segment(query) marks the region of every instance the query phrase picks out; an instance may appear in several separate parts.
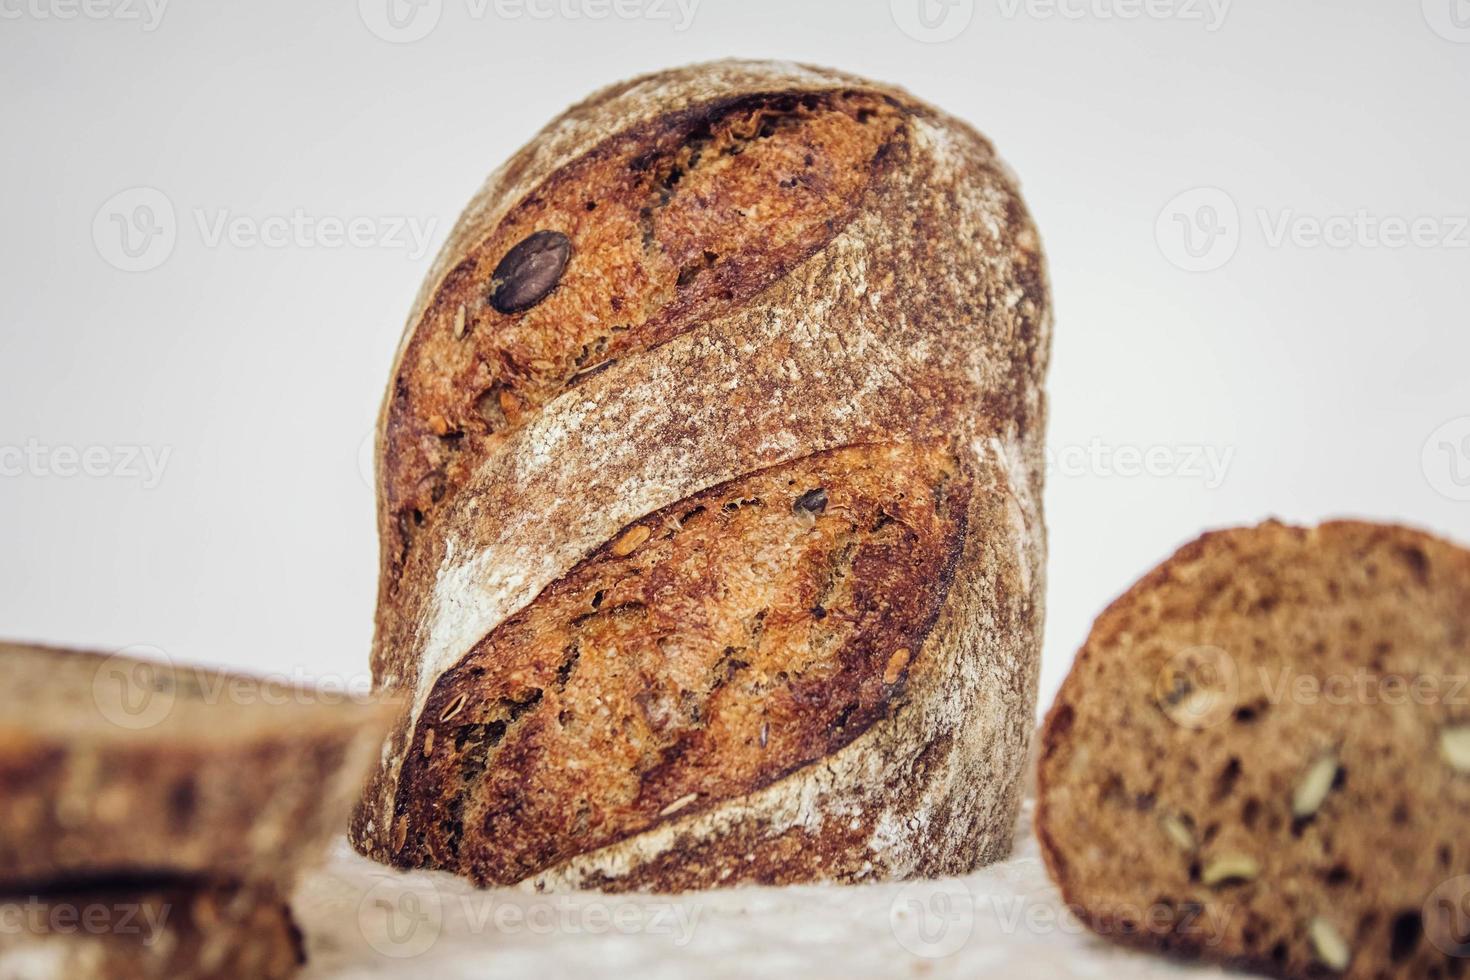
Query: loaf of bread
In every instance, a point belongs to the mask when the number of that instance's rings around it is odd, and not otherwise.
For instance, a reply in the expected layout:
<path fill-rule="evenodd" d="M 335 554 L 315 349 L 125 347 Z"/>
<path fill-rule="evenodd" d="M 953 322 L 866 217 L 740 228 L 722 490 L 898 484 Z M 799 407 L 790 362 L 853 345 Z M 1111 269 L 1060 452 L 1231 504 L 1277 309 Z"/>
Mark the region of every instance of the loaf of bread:
<path fill-rule="evenodd" d="M 1151 573 L 1101 615 L 1046 720 L 1040 754 L 1037 831 L 1048 866 L 1068 902 L 1095 931 L 1115 941 L 1232 964 L 1284 977 L 1451 978 L 1464 976 L 1470 947 L 1470 846 L 1463 835 L 1470 810 L 1470 553 L 1425 534 L 1396 527 L 1343 522 L 1306 530 L 1277 523 L 1206 535 Z"/>
<path fill-rule="evenodd" d="M 107 879 L 0 895 L 0 978 L 11 980 L 283 980 L 296 974 L 304 959 L 302 938 L 285 903 L 270 889 L 219 884 L 119 879 Z"/>
<path fill-rule="evenodd" d="M 1034 704 L 1045 561 L 1040 482 L 1051 315 L 1039 239 L 1009 174 L 974 130 L 899 90 L 828 70 L 790 64 L 721 62 L 655 74 L 611 87 L 567 111 L 489 178 L 449 238 L 409 319 L 381 416 L 378 449 L 381 576 L 373 666 L 377 684 L 407 703 L 351 830 L 357 848 L 391 865 L 450 869 L 487 884 L 675 890 L 750 881 L 863 880 L 963 872 L 1008 853 Z"/>
<path fill-rule="evenodd" d="M 0 890 L 99 875 L 195 876 L 287 882 L 322 855 L 327 842 L 341 833 L 384 738 L 391 707 L 203 668 L 175 667 L 128 657 L 0 643 Z"/>

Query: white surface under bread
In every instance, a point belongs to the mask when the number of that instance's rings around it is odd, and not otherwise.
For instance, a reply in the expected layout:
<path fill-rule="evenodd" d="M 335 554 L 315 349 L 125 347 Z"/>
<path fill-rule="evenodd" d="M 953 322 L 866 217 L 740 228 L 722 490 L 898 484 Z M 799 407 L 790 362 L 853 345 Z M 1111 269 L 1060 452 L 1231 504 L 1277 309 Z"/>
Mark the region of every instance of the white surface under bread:
<path fill-rule="evenodd" d="M 673 896 L 537 893 L 525 888 L 478 890 L 447 873 L 398 873 L 357 856 L 343 841 L 328 866 L 305 881 L 293 901 L 311 957 L 302 980 L 419 976 L 447 980 L 507 977 L 578 978 L 613 975 L 644 978 L 685 977 L 1002 978 L 1006 980 L 1127 977 L 1139 980 L 1208 980 L 1232 975 L 1218 968 L 1185 964 L 1116 947 L 1087 932 L 1065 909 L 1042 864 L 1030 826 L 1031 801 L 1026 802 L 1012 858 L 963 878 L 863 886 L 744 887 Z"/>

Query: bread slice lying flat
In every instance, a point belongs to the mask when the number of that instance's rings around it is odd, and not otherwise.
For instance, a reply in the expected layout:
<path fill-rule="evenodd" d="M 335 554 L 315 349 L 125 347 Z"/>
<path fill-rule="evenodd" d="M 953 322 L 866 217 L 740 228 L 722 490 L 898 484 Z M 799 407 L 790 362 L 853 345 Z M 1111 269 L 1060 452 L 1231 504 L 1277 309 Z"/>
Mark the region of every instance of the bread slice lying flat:
<path fill-rule="evenodd" d="M 203 668 L 174 667 L 121 657 L 0 643 L 0 890 L 112 874 L 287 881 L 321 854 L 329 839 L 343 832 L 349 810 L 382 743 L 391 709 L 336 694 L 303 690 Z"/>
<path fill-rule="evenodd" d="M 270 889 L 203 883 L 101 880 L 64 887 L 0 894 L 0 977 L 30 980 L 236 980 L 278 980 L 294 975 L 303 960 L 302 938 L 285 903 Z"/>
<path fill-rule="evenodd" d="M 1470 974 L 1470 592 L 1470 553 L 1415 530 L 1339 522 L 1311 529 L 1270 524 L 1211 534 L 1184 548 L 1110 607 L 1097 622 L 1045 722 L 1040 759 L 1037 829 L 1049 868 L 1069 904 L 1096 932 L 1116 941 L 1233 964 L 1285 977 L 1315 976 L 1449 978 Z"/>

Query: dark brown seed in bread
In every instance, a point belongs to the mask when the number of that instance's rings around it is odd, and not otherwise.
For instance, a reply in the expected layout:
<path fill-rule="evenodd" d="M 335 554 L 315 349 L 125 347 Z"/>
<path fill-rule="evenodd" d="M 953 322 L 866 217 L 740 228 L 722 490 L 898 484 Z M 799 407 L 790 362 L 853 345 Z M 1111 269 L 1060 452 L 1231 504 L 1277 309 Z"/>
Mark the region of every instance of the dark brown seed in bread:
<path fill-rule="evenodd" d="M 343 830 L 350 807 L 382 742 L 392 706 L 210 669 L 175 666 L 122 656 L 0 643 L 0 887 L 76 875 L 161 873 L 287 879 L 319 858 L 327 842 Z"/>
<path fill-rule="evenodd" d="M 1304 529 L 1274 524 L 1206 535 L 1150 574 L 1100 616 L 1042 730 L 1037 830 L 1049 868 L 1067 899 L 1094 930 L 1117 941 L 1230 963 L 1285 977 L 1450 978 L 1466 975 L 1470 851 L 1463 834 L 1470 808 L 1470 759 L 1458 758 L 1455 740 L 1470 722 L 1470 553 L 1431 536 L 1402 528 L 1345 522 Z"/>
<path fill-rule="evenodd" d="M 0 893 L 0 977 L 36 980 L 281 980 L 295 975 L 306 959 L 301 935 L 285 902 L 271 888 L 211 882 L 106 878 Z"/>
<path fill-rule="evenodd" d="M 495 268 L 491 281 L 490 304 L 497 312 L 504 314 L 520 313 L 539 303 L 559 282 L 571 254 L 570 242 L 566 235 L 556 231 L 536 231 L 514 246 Z"/>
<path fill-rule="evenodd" d="M 439 682 L 424 711 L 404 773 L 407 822 L 418 829 L 394 855 L 395 863 L 462 869 L 483 882 L 512 883 L 572 856 L 763 786 L 849 742 L 881 716 L 905 679 L 909 651 L 920 648 L 933 621 L 964 532 L 969 483 L 944 445 L 881 445 L 846 448 L 754 474 L 699 494 L 635 524 L 543 593 L 535 604 L 497 629 Z M 817 485 L 831 503 L 820 509 L 792 506 L 810 498 Z"/>

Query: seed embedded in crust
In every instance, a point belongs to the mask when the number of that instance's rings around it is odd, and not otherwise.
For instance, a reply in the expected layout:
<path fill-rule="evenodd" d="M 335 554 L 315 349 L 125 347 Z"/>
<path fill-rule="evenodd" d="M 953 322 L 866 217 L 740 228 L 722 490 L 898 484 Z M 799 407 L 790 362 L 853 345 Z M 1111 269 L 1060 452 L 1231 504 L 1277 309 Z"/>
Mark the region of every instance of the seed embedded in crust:
<path fill-rule="evenodd" d="M 1349 966 L 1352 956 L 1351 950 L 1337 928 L 1328 920 L 1320 916 L 1312 919 L 1308 928 L 1308 935 L 1318 960 L 1326 966 L 1335 971 L 1341 972 Z"/>
<path fill-rule="evenodd" d="M 1187 819 L 1173 814 L 1165 813 L 1160 818 L 1160 825 L 1165 835 L 1183 851 L 1191 853 L 1197 848 L 1194 836 Z"/>
<path fill-rule="evenodd" d="M 828 504 L 828 494 L 825 488 L 818 487 L 804 493 L 794 501 L 792 507 L 793 511 L 800 516 L 813 517 L 824 513 Z"/>
<path fill-rule="evenodd" d="M 631 554 L 651 536 L 651 530 L 645 525 L 637 525 L 628 530 L 612 545 L 611 554 L 615 557 L 625 557 Z"/>
<path fill-rule="evenodd" d="M 1201 881 L 1207 886 L 1212 887 L 1229 883 L 1242 883 L 1254 880 L 1260 873 L 1260 865 L 1253 857 L 1237 854 L 1227 854 L 1212 860 L 1201 872 Z"/>
<path fill-rule="evenodd" d="M 422 755 L 426 758 L 432 755 L 433 747 L 435 742 L 436 730 L 432 728 L 428 728 L 425 734 L 422 749 Z"/>
<path fill-rule="evenodd" d="M 1340 768 L 1337 756 L 1329 752 L 1316 760 L 1308 769 L 1298 784 L 1293 796 L 1292 805 L 1293 816 L 1298 819 L 1303 819 L 1313 816 L 1319 809 L 1331 791 Z"/>
<path fill-rule="evenodd" d="M 540 230 L 528 236 L 508 251 L 492 273 L 490 304 L 498 313 L 511 314 L 522 312 L 539 304 L 559 283 L 571 255 L 571 243 L 566 235 L 558 231 Z"/>
<path fill-rule="evenodd" d="M 911 653 L 907 648 L 900 648 L 892 654 L 886 665 L 882 680 L 885 685 L 891 686 L 897 683 L 904 669 L 910 661 Z"/>
<path fill-rule="evenodd" d="M 467 332 L 468 312 L 466 304 L 460 303 L 456 311 L 453 330 L 454 339 L 463 339 Z"/>
<path fill-rule="evenodd" d="M 1470 773 L 1470 725 L 1461 725 L 1446 728 L 1441 732 L 1439 744 L 1441 755 L 1453 769 L 1461 773 Z"/>
<path fill-rule="evenodd" d="M 445 722 L 451 719 L 460 712 L 465 705 L 467 698 L 467 693 L 462 692 L 444 709 L 439 718 L 440 722 Z"/>
<path fill-rule="evenodd" d="M 660 816 L 668 816 L 679 811 L 686 807 L 697 799 L 699 794 L 696 792 L 691 792 L 669 804 L 660 811 Z"/>

